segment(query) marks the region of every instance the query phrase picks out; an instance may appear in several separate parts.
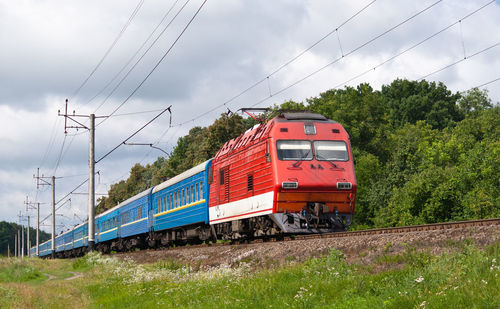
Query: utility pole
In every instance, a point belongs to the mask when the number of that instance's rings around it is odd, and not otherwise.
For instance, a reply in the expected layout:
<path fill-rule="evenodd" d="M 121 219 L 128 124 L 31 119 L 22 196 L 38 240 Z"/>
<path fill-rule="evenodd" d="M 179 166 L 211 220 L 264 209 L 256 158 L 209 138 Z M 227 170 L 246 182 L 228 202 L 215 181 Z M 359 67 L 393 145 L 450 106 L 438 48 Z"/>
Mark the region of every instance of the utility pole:
<path fill-rule="evenodd" d="M 8 242 L 8 248 L 7 252 L 8 254 L 8 258 L 10 258 L 10 245 Z"/>
<path fill-rule="evenodd" d="M 51 251 L 51 258 L 55 258 L 55 203 L 55 181 L 56 177 L 55 176 L 49 177 L 45 177 L 42 173 L 42 176 L 39 176 L 39 168 L 37 168 L 37 176 L 33 175 L 34 176 L 32 177 L 37 179 L 37 188 L 38 190 L 40 186 L 48 185 L 52 186 L 52 224 Z M 51 183 L 50 183 L 44 179 L 48 179 L 49 178 L 51 179 Z"/>
<path fill-rule="evenodd" d="M 17 256 L 19 257 L 21 256 L 20 252 L 21 254 L 20 239 L 20 230 L 18 230 L 17 240 L 18 242 L 18 247 L 17 245 L 18 252 Z"/>
<path fill-rule="evenodd" d="M 88 234 L 88 247 L 90 252 L 94 251 L 95 239 L 94 240 L 95 230 L 95 177 L 94 173 L 95 167 L 95 114 L 91 114 L 90 117 L 89 142 L 89 186 L 88 193 L 89 191 L 88 200 L 88 215 L 89 219 Z"/>
<path fill-rule="evenodd" d="M 24 224 L 23 226 L 24 217 L 21 212 L 20 210 L 18 216 L 19 220 L 19 224 L 21 225 L 21 247 L 20 254 L 21 252 L 21 257 L 24 258 L 24 250 L 25 246 L 24 233 Z"/>
<path fill-rule="evenodd" d="M 67 128 L 78 129 L 84 129 L 89 130 L 89 175 L 88 198 L 88 247 L 88 252 L 94 251 L 95 241 L 95 162 L 95 118 L 107 118 L 107 116 L 95 116 L 95 114 L 85 115 L 77 115 L 74 110 L 72 115 L 68 115 L 68 99 L 65 100 L 65 113 L 61 114 L 59 110 L 57 115 L 65 117 L 65 129 L 64 133 L 67 134 Z M 80 117 L 89 118 L 90 122 L 89 127 L 88 127 L 73 118 Z M 69 119 L 77 124 L 69 127 L 67 124 L 67 120 Z"/>
<path fill-rule="evenodd" d="M 30 251 L 31 247 L 30 242 L 30 217 L 28 214 L 27 219 L 27 256 L 30 257 L 31 257 Z"/>
<path fill-rule="evenodd" d="M 36 208 L 37 212 L 37 218 L 36 237 L 36 256 L 39 256 L 39 235 L 40 219 L 39 214 L 40 216 L 40 203 L 38 202 L 29 202 L 28 196 L 27 195 L 25 203 L 26 205 L 26 211 Z"/>
<path fill-rule="evenodd" d="M 17 257 L 17 236 L 15 233 L 15 242 L 14 245 L 15 243 L 14 257 Z"/>

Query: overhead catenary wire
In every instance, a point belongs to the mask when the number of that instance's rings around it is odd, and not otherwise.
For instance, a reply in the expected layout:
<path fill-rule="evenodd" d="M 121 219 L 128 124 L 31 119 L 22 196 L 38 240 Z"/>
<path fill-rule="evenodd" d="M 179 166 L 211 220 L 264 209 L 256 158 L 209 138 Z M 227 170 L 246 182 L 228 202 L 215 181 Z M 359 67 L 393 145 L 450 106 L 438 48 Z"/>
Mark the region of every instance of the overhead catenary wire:
<path fill-rule="evenodd" d="M 492 0 L 473 11 L 469 13 L 457 21 L 446 26 L 440 30 L 407 48 L 372 67 L 358 74 L 353 77 L 334 86 L 333 89 L 336 89 L 351 82 L 352 81 L 357 79 L 373 71 L 397 58 L 402 55 L 410 51 L 426 42 L 435 37 L 454 26 L 460 22 L 472 16 L 496 1 Z"/>
<path fill-rule="evenodd" d="M 447 65 L 430 73 L 419 78 L 418 80 L 422 80 L 430 76 L 440 72 L 447 69 L 460 63 L 476 56 L 496 47 L 500 45 L 500 41 L 483 49 L 472 54 L 471 55 L 454 62 Z"/>
<path fill-rule="evenodd" d="M 108 88 L 129 65 L 142 49 L 151 38 L 160 26 L 165 20 L 173 9 L 179 0 L 176 0 L 153 30 L 150 34 L 136 51 L 129 59 L 126 63 L 104 87 L 95 95 L 90 99 L 88 103 L 92 101 L 105 91 L 104 90 Z M 178 11 L 172 19 L 157 36 L 155 39 L 136 62 L 132 67 L 112 90 L 96 109 L 94 113 L 102 107 L 102 106 L 123 82 L 129 75 L 137 65 L 146 55 L 162 36 L 172 23 L 177 17 L 184 8 L 189 2 L 191 0 L 187 0 L 184 4 Z"/>
<path fill-rule="evenodd" d="M 349 79 L 334 86 L 332 89 L 337 89 L 342 86 L 358 78 L 371 72 L 377 68 L 391 61 L 405 53 L 431 39 L 460 22 L 460 20 L 463 20 L 477 13 L 489 5 L 495 2 L 494 0 L 488 2 L 472 12 L 466 15 L 459 20 L 445 27 L 437 32 L 417 43 L 393 56 L 373 67 Z M 499 45 L 500 45 L 500 42 L 492 45 L 465 58 L 455 62 L 428 74 L 417 80 L 422 80 L 429 76 L 444 70 L 477 55 L 487 51 Z M 276 92 L 274 95 L 279 94 L 298 84 L 303 81 L 312 76 L 318 73 L 327 66 L 325 66 L 315 71 Z M 256 103 L 251 106 L 256 106 L 266 101 L 272 97 L 269 96 L 262 99 Z M 337 58 L 336 60 L 341 60 L 341 58 Z"/>
<path fill-rule="evenodd" d="M 95 162 L 97 164 L 125 143 L 137 134 L 148 125 L 151 123 L 167 111 L 170 111 L 171 106 L 169 106 L 169 107 L 165 109 L 160 113 L 154 117 L 154 118 L 149 121 L 123 141 L 107 153 Z"/>
<path fill-rule="evenodd" d="M 270 77 L 274 75 L 286 67 L 294 62 L 306 53 L 324 40 L 332 34 L 338 31 L 342 27 L 350 21 L 356 17 L 364 11 L 376 1 L 374 0 L 369 3 L 345 20 L 338 26 L 325 35 L 308 47 L 289 60 L 267 75 L 249 86 L 232 97 L 222 103 L 192 119 L 191 119 L 180 124 L 180 125 L 185 124 L 200 118 L 232 102 L 259 85 L 264 82 Z"/>
<path fill-rule="evenodd" d="M 337 58 L 293 83 L 269 96 L 266 97 L 251 106 L 255 106 L 260 104 L 272 97 L 285 91 L 291 88 L 314 75 L 322 71 L 328 67 L 344 59 L 377 40 L 408 22 L 439 4 L 444 0 L 439 0 L 422 9 L 414 14 L 406 18 L 397 24 L 391 27 L 358 46 L 342 56 Z M 214 111 L 230 102 L 244 93 L 243 92 L 225 102 L 189 120 L 176 125 L 185 124 L 200 118 Z M 247 91 L 256 85 L 260 83 L 259 81 L 245 90 Z M 266 80 L 265 77 L 261 82 Z"/>
<path fill-rule="evenodd" d="M 75 97 L 87 83 L 89 80 L 94 74 L 102 64 L 107 57 L 111 51 L 115 46 L 122 36 L 123 34 L 131 23 L 134 18 L 137 14 L 144 2 L 144 0 L 140 0 L 136 6 L 134 10 L 125 24 L 115 39 L 109 47 L 96 65 L 87 77 L 73 93 L 71 97 Z"/>
<path fill-rule="evenodd" d="M 163 61 L 173 48 L 188 28 L 201 10 L 207 1 L 208 0 L 204 0 L 198 9 L 180 33 L 175 40 L 152 69 L 147 75 L 132 92 L 124 101 L 109 114 L 110 117 L 117 112 L 142 86 Z M 101 124 L 109 118 L 104 118 L 97 126 Z"/>

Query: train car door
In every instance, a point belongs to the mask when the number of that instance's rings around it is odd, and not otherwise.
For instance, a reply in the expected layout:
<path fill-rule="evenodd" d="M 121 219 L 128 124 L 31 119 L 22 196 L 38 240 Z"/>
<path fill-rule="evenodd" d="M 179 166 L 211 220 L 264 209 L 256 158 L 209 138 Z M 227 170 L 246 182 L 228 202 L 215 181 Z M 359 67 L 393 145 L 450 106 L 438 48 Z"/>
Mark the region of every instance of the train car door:
<path fill-rule="evenodd" d="M 223 167 L 220 169 L 219 178 L 219 203 L 221 204 L 230 202 L 229 201 L 229 166 L 225 166 L 227 167 Z"/>

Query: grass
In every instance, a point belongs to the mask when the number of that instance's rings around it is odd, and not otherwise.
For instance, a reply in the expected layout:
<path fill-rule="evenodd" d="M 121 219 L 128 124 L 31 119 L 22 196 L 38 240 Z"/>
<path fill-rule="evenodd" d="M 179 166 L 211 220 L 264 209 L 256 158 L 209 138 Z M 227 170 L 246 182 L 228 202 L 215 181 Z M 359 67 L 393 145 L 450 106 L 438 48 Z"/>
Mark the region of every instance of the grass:
<path fill-rule="evenodd" d="M 147 265 L 138 265 L 131 260 L 121 261 L 114 258 L 93 254 L 71 261 L 49 261 L 27 260 L 20 262 L 4 259 L 0 260 L 0 275 L 16 273 L 9 281 L 0 281 L 0 308 L 7 308 L 184 308 L 417 308 L 500 308 L 500 245 L 479 249 L 468 243 L 456 247 L 455 251 L 437 256 L 410 248 L 400 255 L 391 255 L 385 252 L 370 265 L 353 265 L 347 264 L 341 251 L 333 250 L 326 256 L 310 259 L 303 264 L 291 259 L 287 266 L 253 272 L 251 265 L 244 262 L 233 268 L 223 266 L 207 269 L 195 269 L 172 260 L 165 260 Z M 67 281 L 59 278 L 43 282 L 40 290 L 40 278 L 19 270 L 32 269 L 28 273 L 46 273 L 76 270 L 85 274 L 83 278 Z"/>

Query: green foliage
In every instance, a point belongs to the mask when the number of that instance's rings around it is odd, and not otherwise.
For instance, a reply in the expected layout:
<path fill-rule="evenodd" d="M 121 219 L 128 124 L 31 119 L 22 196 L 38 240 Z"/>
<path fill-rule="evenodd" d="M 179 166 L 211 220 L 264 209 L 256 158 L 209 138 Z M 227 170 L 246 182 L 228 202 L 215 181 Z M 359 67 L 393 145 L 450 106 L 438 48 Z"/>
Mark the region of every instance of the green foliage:
<path fill-rule="evenodd" d="M 0 223 L 0 256 L 7 256 L 7 249 L 10 248 L 10 255 L 13 257 L 15 248 L 15 237 L 20 229 L 21 231 L 21 226 L 15 223 L 11 223 L 2 221 Z M 30 227 L 30 241 L 32 246 L 36 245 L 36 228 Z M 41 243 L 49 239 L 50 239 L 50 234 L 40 231 L 39 234 L 39 243 Z M 25 239 L 27 239 L 27 231 L 25 226 Z M 27 247 L 25 247 L 25 255 L 27 252 Z"/>
<path fill-rule="evenodd" d="M 31 281 L 39 279 L 43 277 L 42 273 L 32 265 L 25 260 L 16 259 L 11 262 L 3 261 L 5 262 L 0 263 L 0 283 L 13 282 L 24 282 Z"/>

